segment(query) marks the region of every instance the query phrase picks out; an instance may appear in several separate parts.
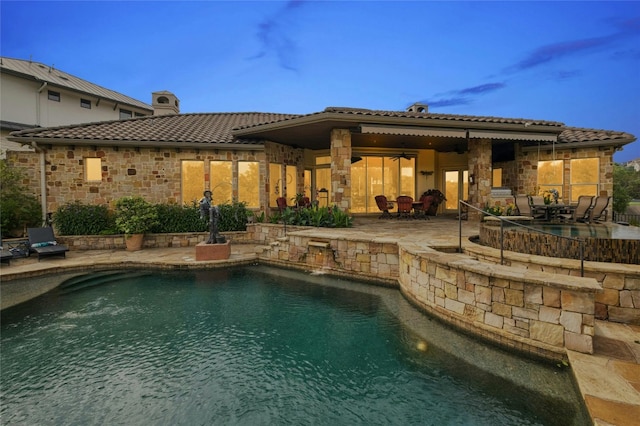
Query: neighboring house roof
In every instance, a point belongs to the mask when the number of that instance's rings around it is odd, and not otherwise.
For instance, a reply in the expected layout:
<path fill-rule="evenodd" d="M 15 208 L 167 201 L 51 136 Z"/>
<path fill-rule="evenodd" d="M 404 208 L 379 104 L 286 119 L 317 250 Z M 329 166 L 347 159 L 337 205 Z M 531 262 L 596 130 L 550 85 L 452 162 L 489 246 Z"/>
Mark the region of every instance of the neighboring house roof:
<path fill-rule="evenodd" d="M 24 78 L 40 82 L 46 82 L 50 85 L 68 89 L 74 91 L 84 93 L 96 97 L 147 110 L 153 112 L 152 106 L 143 102 L 109 89 L 100 86 L 44 64 L 32 61 L 0 57 L 0 72 L 15 75 Z"/>
<path fill-rule="evenodd" d="M 233 144 L 238 145 L 257 144 L 267 140 L 294 146 L 315 149 L 330 148 L 330 133 L 333 128 L 350 128 L 353 132 L 353 146 L 366 146 L 367 138 L 376 138 L 378 146 L 412 148 L 410 140 L 416 141 L 414 148 L 425 148 L 424 139 L 413 136 L 428 136 L 431 148 L 445 151 L 455 149 L 460 142 L 466 142 L 466 137 L 484 137 L 479 135 L 487 135 L 502 142 L 515 141 L 531 147 L 554 143 L 559 147 L 606 146 L 620 146 L 635 141 L 635 136 L 624 132 L 567 127 L 560 123 L 552 121 L 458 115 L 382 111 L 342 108 L 327 108 L 323 112 L 303 115 L 253 112 L 241 113 L 199 113 L 156 116 L 46 128 L 35 128 L 11 133 L 9 140 L 30 142 L 108 145 L 133 143 L 137 146 L 153 146 L 200 147 L 204 144 Z M 363 130 L 368 126 L 372 131 Z"/>
<path fill-rule="evenodd" d="M 203 144 L 253 144 L 262 143 L 252 140 L 239 140 L 233 137 L 231 129 L 251 123 L 266 122 L 291 117 L 291 114 L 283 114 L 250 112 L 248 113 L 197 113 L 142 117 L 125 120 L 118 120 L 45 128 L 35 128 L 11 133 L 10 141 L 31 140 L 49 143 L 94 144 L 112 145 L 126 143 L 131 143 L 137 146 L 157 146 L 161 145 L 202 147 Z"/>

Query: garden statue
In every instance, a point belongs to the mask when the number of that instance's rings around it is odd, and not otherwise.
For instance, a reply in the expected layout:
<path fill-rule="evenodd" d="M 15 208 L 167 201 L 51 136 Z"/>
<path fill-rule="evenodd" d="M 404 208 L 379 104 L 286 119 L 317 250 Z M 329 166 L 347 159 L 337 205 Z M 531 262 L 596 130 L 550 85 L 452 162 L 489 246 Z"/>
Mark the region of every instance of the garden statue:
<path fill-rule="evenodd" d="M 208 190 L 204 191 L 204 196 L 199 203 L 200 215 L 201 219 L 209 221 L 209 237 L 206 243 L 209 244 L 224 244 L 226 241 L 225 237 L 219 234 L 218 228 L 219 218 L 220 215 L 218 206 L 212 204 L 212 192 Z"/>

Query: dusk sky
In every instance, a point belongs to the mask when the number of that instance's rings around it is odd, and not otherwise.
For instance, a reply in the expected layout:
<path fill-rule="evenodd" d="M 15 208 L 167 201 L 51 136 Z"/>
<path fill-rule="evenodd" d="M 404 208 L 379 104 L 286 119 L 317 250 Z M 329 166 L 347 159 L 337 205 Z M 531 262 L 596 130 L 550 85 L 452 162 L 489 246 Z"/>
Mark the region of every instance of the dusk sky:
<path fill-rule="evenodd" d="M 169 90 L 180 98 L 181 112 L 246 112 L 311 113 L 333 106 L 402 111 L 415 102 L 429 103 L 429 112 L 553 120 L 571 126 L 624 131 L 640 138 L 640 1 L 497 2 L 429 1 L 392 2 L 388 1 L 261 1 L 255 2 L 101 1 L 0 1 L 0 55 L 40 62 L 150 104 L 152 91 Z M 634 142 L 613 156 L 617 163 L 640 158 L 640 142 Z"/>

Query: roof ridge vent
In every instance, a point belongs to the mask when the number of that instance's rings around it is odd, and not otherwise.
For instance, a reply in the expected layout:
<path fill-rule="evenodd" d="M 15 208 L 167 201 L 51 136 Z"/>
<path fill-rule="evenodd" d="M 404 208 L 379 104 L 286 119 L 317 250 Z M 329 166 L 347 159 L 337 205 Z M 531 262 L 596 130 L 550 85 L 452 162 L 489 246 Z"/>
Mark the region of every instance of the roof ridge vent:
<path fill-rule="evenodd" d="M 406 112 L 426 113 L 428 112 L 428 105 L 424 103 L 419 103 L 419 102 L 413 104 L 407 108 Z"/>

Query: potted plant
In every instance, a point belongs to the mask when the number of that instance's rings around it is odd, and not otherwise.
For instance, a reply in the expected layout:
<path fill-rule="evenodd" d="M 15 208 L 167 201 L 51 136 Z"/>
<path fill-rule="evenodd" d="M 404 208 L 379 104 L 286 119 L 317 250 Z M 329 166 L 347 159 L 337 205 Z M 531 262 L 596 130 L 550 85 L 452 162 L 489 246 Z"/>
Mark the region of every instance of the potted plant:
<path fill-rule="evenodd" d="M 139 196 L 126 196 L 117 200 L 115 204 L 115 222 L 117 229 L 125 234 L 125 241 L 127 246 L 127 250 L 131 251 L 140 250 L 142 246 L 144 235 L 147 232 L 158 223 L 158 218 L 155 206 Z"/>

